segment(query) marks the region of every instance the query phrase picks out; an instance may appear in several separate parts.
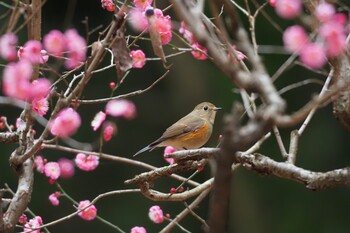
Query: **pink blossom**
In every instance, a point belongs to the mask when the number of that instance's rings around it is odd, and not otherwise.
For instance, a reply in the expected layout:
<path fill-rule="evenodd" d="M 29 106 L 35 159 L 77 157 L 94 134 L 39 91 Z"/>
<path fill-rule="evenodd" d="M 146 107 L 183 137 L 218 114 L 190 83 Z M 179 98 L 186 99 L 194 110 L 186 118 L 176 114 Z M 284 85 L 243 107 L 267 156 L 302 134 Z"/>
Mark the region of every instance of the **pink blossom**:
<path fill-rule="evenodd" d="M 275 7 L 276 13 L 281 17 L 287 19 L 293 19 L 299 16 L 301 12 L 302 8 L 302 1 L 300 0 L 277 0 Z"/>
<path fill-rule="evenodd" d="M 315 10 L 315 14 L 317 18 L 320 22 L 325 22 L 329 21 L 333 17 L 336 12 L 335 7 L 331 4 L 325 2 L 321 2 L 316 8 Z"/>
<path fill-rule="evenodd" d="M 160 36 L 161 42 L 163 45 L 167 44 L 171 41 L 172 37 L 172 33 L 171 31 L 172 27 L 171 20 L 170 16 L 165 16 L 156 13 L 160 11 L 161 13 L 161 10 L 157 9 L 155 9 L 155 17 L 154 26 L 156 30 L 159 34 Z"/>
<path fill-rule="evenodd" d="M 49 108 L 49 103 L 47 99 L 48 98 L 43 98 L 39 99 L 34 99 L 32 102 L 32 110 L 38 113 L 38 115 L 43 116 L 46 114 Z"/>
<path fill-rule="evenodd" d="M 22 213 L 22 214 L 18 220 L 18 221 L 20 224 L 24 224 L 27 223 L 28 220 L 26 214 Z"/>
<path fill-rule="evenodd" d="M 64 158 L 62 158 L 58 160 L 58 163 L 60 167 L 61 173 L 60 177 L 65 178 L 69 178 L 73 176 L 75 172 L 74 164 L 72 160 Z"/>
<path fill-rule="evenodd" d="M 48 61 L 49 57 L 47 51 L 43 49 L 42 49 L 40 53 L 41 53 L 40 64 L 44 64 Z"/>
<path fill-rule="evenodd" d="M 57 162 L 48 162 L 47 164 L 46 162 L 44 169 L 45 175 L 51 179 L 52 180 L 57 180 L 60 176 L 60 171 L 61 173 L 59 165 Z"/>
<path fill-rule="evenodd" d="M 66 48 L 68 52 L 67 57 L 69 58 L 67 59 L 65 64 L 68 69 L 72 69 L 77 67 L 78 66 L 85 60 L 86 56 L 86 52 L 87 48 L 85 39 L 79 35 L 77 31 L 74 29 L 70 29 L 65 32 L 66 44 Z"/>
<path fill-rule="evenodd" d="M 37 171 L 40 173 L 44 173 L 45 167 L 45 162 L 43 158 L 41 157 L 43 156 L 38 155 L 34 157 L 34 167 L 36 167 Z"/>
<path fill-rule="evenodd" d="M 50 88 L 51 84 L 49 80 L 45 78 L 40 78 L 38 79 L 33 81 L 30 86 L 30 90 L 27 90 L 28 94 L 28 99 L 32 100 L 35 99 L 39 99 L 46 98 L 48 95 L 50 91 Z"/>
<path fill-rule="evenodd" d="M 152 4 L 153 0 L 133 0 L 134 4 L 138 9 L 143 10 L 144 10 Z"/>
<path fill-rule="evenodd" d="M 31 230 L 39 227 L 42 225 L 42 218 L 39 216 L 37 216 L 33 218 L 28 221 L 24 226 L 24 232 L 39 233 L 40 233 L 40 229 L 35 230 Z"/>
<path fill-rule="evenodd" d="M 127 119 L 131 119 L 135 117 L 136 113 L 136 108 L 133 102 L 126 100 L 112 100 L 108 102 L 106 106 L 106 113 L 114 117 L 123 117 Z"/>
<path fill-rule="evenodd" d="M 17 36 L 13 33 L 7 33 L 0 37 L 0 56 L 6 60 L 9 61 L 15 61 L 17 58 L 17 51 L 16 47 L 18 40 Z"/>
<path fill-rule="evenodd" d="M 130 232 L 131 233 L 147 233 L 146 229 L 143 227 L 136 226 L 132 228 Z"/>
<path fill-rule="evenodd" d="M 97 213 L 97 210 L 95 206 L 93 205 L 92 205 L 85 209 L 84 208 L 89 205 L 90 205 L 90 201 L 88 200 L 84 200 L 79 203 L 78 208 L 79 210 L 84 209 L 84 210 L 79 213 L 78 215 L 83 219 L 87 221 L 91 221 L 92 220 L 96 217 Z"/>
<path fill-rule="evenodd" d="M 152 206 L 149 210 L 148 217 L 149 215 L 150 220 L 157 224 L 162 223 L 164 220 L 163 212 L 161 208 L 159 206 L 155 205 L 156 206 Z"/>
<path fill-rule="evenodd" d="M 195 43 L 195 39 L 193 33 L 186 28 L 186 25 L 184 21 L 183 22 L 182 20 L 181 25 L 179 29 L 180 34 L 183 34 L 183 36 L 188 42 L 192 44 Z"/>
<path fill-rule="evenodd" d="M 207 49 L 198 43 L 196 42 L 191 45 L 193 49 L 191 52 L 192 56 L 199 60 L 206 60 L 207 58 L 207 54 L 206 56 L 207 50 Z"/>
<path fill-rule="evenodd" d="M 322 67 L 326 62 L 327 60 L 325 51 L 322 45 L 315 43 L 310 43 L 306 45 L 305 45 L 301 51 L 300 52 L 300 61 L 307 66 L 309 66 L 311 68 L 317 69 Z"/>
<path fill-rule="evenodd" d="M 172 146 L 169 146 L 165 147 L 163 156 L 167 163 L 168 162 L 170 164 L 174 164 L 175 162 L 173 158 L 166 158 L 165 156 L 172 153 L 176 151 L 175 148 L 172 147 Z"/>
<path fill-rule="evenodd" d="M 328 22 L 323 24 L 320 28 L 320 35 L 324 37 L 326 42 L 326 46 L 327 54 L 330 57 L 335 57 L 341 54 L 345 51 L 346 47 L 346 37 L 343 25 L 335 21 L 330 21 Z"/>
<path fill-rule="evenodd" d="M 92 128 L 93 126 L 93 131 L 96 131 L 101 125 L 105 120 L 106 119 L 106 115 L 103 111 L 99 111 L 95 116 L 91 123 Z"/>
<path fill-rule="evenodd" d="M 145 65 L 146 61 L 146 57 L 143 51 L 141 50 L 132 50 L 131 52 L 130 50 L 130 55 L 133 61 L 133 67 L 136 68 L 141 68 Z"/>
<path fill-rule="evenodd" d="M 113 0 L 101 0 L 102 8 L 103 8 L 110 12 L 114 12 L 116 8 L 115 4 L 114 4 Z"/>
<path fill-rule="evenodd" d="M 52 205 L 57 206 L 59 205 L 59 201 L 58 197 L 62 194 L 59 192 L 55 192 L 49 195 L 49 201 L 50 201 Z"/>
<path fill-rule="evenodd" d="M 42 49 L 42 45 L 40 41 L 34 40 L 30 40 L 26 42 L 23 47 L 20 48 L 18 52 L 18 56 L 22 61 L 22 59 L 27 60 L 33 64 L 38 64 L 40 63 L 42 59 L 42 55 L 41 53 Z"/>
<path fill-rule="evenodd" d="M 82 170 L 87 171 L 91 171 L 95 169 L 99 164 L 99 158 L 98 156 L 90 155 L 86 156 L 88 155 L 82 153 L 78 153 L 76 156 L 75 161 L 76 165 Z"/>
<path fill-rule="evenodd" d="M 278 0 L 268 0 L 269 3 L 271 7 L 275 7 L 276 3 Z"/>
<path fill-rule="evenodd" d="M 55 56 L 61 56 L 63 53 L 65 49 L 66 44 L 66 40 L 64 35 L 61 31 L 57 30 L 52 30 L 44 36 L 43 40 L 43 44 L 45 48 L 48 52 L 49 53 Z"/>
<path fill-rule="evenodd" d="M 74 109 L 70 108 L 65 108 L 59 112 L 56 118 L 52 121 L 49 124 L 50 129 L 52 134 L 56 136 L 63 137 L 68 137 L 74 134 L 80 126 L 81 122 L 80 116 L 79 115 Z"/>
<path fill-rule="evenodd" d="M 4 69 L 3 78 L 3 90 L 4 94 L 10 97 L 16 98 L 18 99 L 25 100 L 27 99 L 30 88 L 30 79 L 32 75 L 33 69 L 32 71 L 32 66 L 29 62 L 25 61 L 20 61 L 17 63 L 11 63 L 7 65 Z"/>
<path fill-rule="evenodd" d="M 284 44 L 286 48 L 289 52 L 295 52 L 299 53 L 299 52 L 308 41 L 308 37 L 303 27 L 302 27 L 298 25 L 293 25 L 295 26 L 291 26 L 286 29 L 283 34 L 283 38 Z"/>
<path fill-rule="evenodd" d="M 148 22 L 144 12 L 137 8 L 134 8 L 129 12 L 128 17 L 128 21 L 134 30 L 141 32 L 142 31 L 146 30 L 148 27 Z"/>
<path fill-rule="evenodd" d="M 111 140 L 112 136 L 116 134 L 117 130 L 117 126 L 112 122 L 106 122 L 106 124 L 104 124 L 103 131 L 103 140 L 107 142 Z"/>

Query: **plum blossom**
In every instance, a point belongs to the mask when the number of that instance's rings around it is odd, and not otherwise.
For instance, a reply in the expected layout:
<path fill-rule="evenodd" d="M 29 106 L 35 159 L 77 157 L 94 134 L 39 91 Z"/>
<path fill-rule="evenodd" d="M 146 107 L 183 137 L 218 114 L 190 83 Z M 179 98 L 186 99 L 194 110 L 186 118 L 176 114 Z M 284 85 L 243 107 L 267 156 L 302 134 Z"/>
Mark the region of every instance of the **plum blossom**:
<path fill-rule="evenodd" d="M 7 33 L 0 37 L 0 56 L 4 59 L 8 61 L 15 61 L 17 58 L 17 51 L 16 47 L 18 40 L 17 36 L 13 33 Z"/>
<path fill-rule="evenodd" d="M 133 0 L 134 4 L 137 8 L 141 10 L 145 10 L 148 7 L 150 7 L 153 1 L 154 0 Z"/>
<path fill-rule="evenodd" d="M 146 15 L 145 17 L 145 12 L 137 8 L 134 8 L 130 10 L 128 18 L 128 22 L 129 22 L 133 29 L 140 32 L 147 29 L 148 27 L 148 23 Z"/>
<path fill-rule="evenodd" d="M 31 229 L 36 228 L 37 228 L 41 226 L 43 222 L 42 223 L 42 218 L 39 216 L 37 216 L 33 218 L 28 221 L 24 226 L 24 232 L 39 233 L 40 233 L 40 229 L 34 230 Z"/>
<path fill-rule="evenodd" d="M 300 0 L 277 0 L 275 6 L 276 13 L 281 17 L 287 19 L 293 19 L 299 16 L 301 12 L 302 8 L 302 1 Z"/>
<path fill-rule="evenodd" d="M 132 228 L 130 232 L 131 233 L 147 233 L 146 229 L 144 227 L 136 226 Z"/>
<path fill-rule="evenodd" d="M 68 69 L 72 69 L 77 67 L 78 66 L 85 60 L 87 47 L 85 39 L 79 35 L 77 31 L 74 29 L 69 29 L 64 33 L 66 40 L 66 49 L 68 53 L 67 55 L 67 59 L 65 64 Z"/>
<path fill-rule="evenodd" d="M 133 62 L 133 68 L 141 68 L 145 65 L 146 61 L 146 57 L 143 51 L 141 50 L 134 50 L 130 51 L 130 57 L 132 58 Z"/>
<path fill-rule="evenodd" d="M 96 217 L 97 213 L 97 209 L 93 204 L 82 211 L 78 214 L 81 218 L 87 221 L 91 221 L 92 220 Z M 84 208 L 89 205 L 90 205 L 90 201 L 88 200 L 84 200 L 79 203 L 78 208 L 80 210 Z"/>
<path fill-rule="evenodd" d="M 117 130 L 117 125 L 112 122 L 106 122 L 103 127 L 103 140 L 106 142 L 110 141 L 112 138 L 112 136 L 116 134 Z"/>
<path fill-rule="evenodd" d="M 336 11 L 334 6 L 333 5 L 326 2 L 321 2 L 320 4 L 316 6 L 315 11 L 316 18 L 321 22 L 326 22 L 330 20 L 335 15 Z"/>
<path fill-rule="evenodd" d="M 326 57 L 326 53 L 322 45 L 315 43 L 310 43 L 306 45 L 305 45 L 301 51 L 300 52 L 300 61 L 307 66 L 309 66 L 311 68 L 317 69 L 322 67 L 326 62 L 327 61 Z"/>
<path fill-rule="evenodd" d="M 40 173 L 44 173 L 45 167 L 45 162 L 42 156 L 38 155 L 34 157 L 34 167 L 36 167 L 37 171 Z"/>
<path fill-rule="evenodd" d="M 167 163 L 168 162 L 170 164 L 174 164 L 175 162 L 173 158 L 166 158 L 165 156 L 169 154 L 174 153 L 176 151 L 175 148 L 172 147 L 172 146 L 169 146 L 165 147 L 164 151 L 163 156 Z"/>
<path fill-rule="evenodd" d="M 55 192 L 49 195 L 49 198 L 48 198 L 52 205 L 57 206 L 59 205 L 59 201 L 58 197 L 59 197 L 61 193 L 59 192 Z"/>
<path fill-rule="evenodd" d="M 101 125 L 105 120 L 106 119 L 106 115 L 103 111 L 99 111 L 95 116 L 91 123 L 91 125 L 93 129 L 93 131 L 96 131 Z"/>
<path fill-rule="evenodd" d="M 59 165 L 57 162 L 49 162 L 45 164 L 44 171 L 45 175 L 51 179 L 52 180 L 57 180 L 60 176 L 60 171 L 61 173 Z"/>
<path fill-rule="evenodd" d="M 73 176 L 75 172 L 74 164 L 72 160 L 66 158 L 62 158 L 58 160 L 59 168 L 60 166 L 61 173 L 60 177 L 65 178 L 69 178 Z"/>
<path fill-rule="evenodd" d="M 76 132 L 79 127 L 81 123 L 81 120 L 79 115 L 74 109 L 70 108 L 65 108 L 59 112 L 56 118 L 52 121 L 49 124 L 50 129 L 52 134 L 56 136 L 63 137 L 63 138 L 68 137 L 72 135 Z"/>
<path fill-rule="evenodd" d="M 99 158 L 98 156 L 90 155 L 86 156 L 88 155 L 82 153 L 78 153 L 76 156 L 75 160 L 75 164 L 82 170 L 87 171 L 91 171 L 95 169 L 99 164 Z"/>
<path fill-rule="evenodd" d="M 346 38 L 345 31 L 343 25 L 335 21 L 330 21 L 328 22 L 323 24 L 320 28 L 320 35 L 324 37 L 326 44 L 327 55 L 330 57 L 335 57 L 341 54 L 345 51 L 346 47 Z"/>
<path fill-rule="evenodd" d="M 116 8 L 115 4 L 114 4 L 113 0 L 101 0 L 102 8 L 103 8 L 110 12 L 114 12 Z"/>
<path fill-rule="evenodd" d="M 61 56 L 63 53 L 65 49 L 66 44 L 66 40 L 64 35 L 61 31 L 57 30 L 52 30 L 44 36 L 43 41 L 44 48 L 48 51 L 47 52 L 55 56 Z"/>
<path fill-rule="evenodd" d="M 148 215 L 151 221 L 158 224 L 163 222 L 164 220 L 163 212 L 161 208 L 157 205 L 153 206 L 149 209 L 149 211 Z"/>
<path fill-rule="evenodd" d="M 20 224 L 24 224 L 27 223 L 28 220 L 26 214 L 22 213 L 22 214 L 18 220 L 18 221 Z"/>
<path fill-rule="evenodd" d="M 191 53 L 193 56 L 195 58 L 199 60 L 206 60 L 207 58 L 207 54 L 206 56 L 207 51 L 208 50 L 197 42 L 195 42 L 191 45 L 193 49 L 191 52 Z"/>
<path fill-rule="evenodd" d="M 40 41 L 34 40 L 30 40 L 26 42 L 22 48 L 21 46 L 19 50 L 18 51 L 18 56 L 20 59 L 21 60 L 26 60 L 33 64 L 40 64 L 42 60 L 42 45 Z"/>
<path fill-rule="evenodd" d="M 43 116 L 46 114 L 49 108 L 49 103 L 47 99 L 48 98 L 43 98 L 39 99 L 34 99 L 32 102 L 32 110 L 38 113 L 38 115 Z"/>
<path fill-rule="evenodd" d="M 114 117 L 123 117 L 127 119 L 131 119 L 135 117 L 136 113 L 136 108 L 133 102 L 126 100 L 112 100 L 107 103 L 105 112 L 109 115 L 113 116 Z"/>
<path fill-rule="evenodd" d="M 305 31 L 304 28 L 298 25 L 294 25 L 289 27 L 284 31 L 283 36 L 283 41 L 285 46 L 288 51 L 293 52 L 299 52 L 302 48 L 308 41 L 308 36 Z"/>
<path fill-rule="evenodd" d="M 51 84 L 49 80 L 45 78 L 40 78 L 38 79 L 33 81 L 30 85 L 30 90 L 26 91 L 28 92 L 28 99 L 32 100 L 35 99 L 41 99 L 47 97 L 50 92 L 50 88 Z"/>

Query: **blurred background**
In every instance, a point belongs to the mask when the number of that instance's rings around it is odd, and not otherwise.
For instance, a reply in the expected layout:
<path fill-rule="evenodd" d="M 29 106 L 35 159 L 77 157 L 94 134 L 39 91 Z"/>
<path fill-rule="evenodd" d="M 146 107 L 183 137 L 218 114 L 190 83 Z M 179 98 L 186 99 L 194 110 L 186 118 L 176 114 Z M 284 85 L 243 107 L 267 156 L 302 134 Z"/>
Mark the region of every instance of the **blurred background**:
<path fill-rule="evenodd" d="M 339 187 L 317 192 L 306 189 L 303 185 L 279 178 L 263 176 L 240 167 L 233 175 L 230 228 L 229 232 L 244 233 L 298 232 L 341 233 L 349 232 L 350 191 L 349 187 Z M 209 101 L 224 109 L 217 116 L 212 137 L 206 146 L 216 147 L 222 127 L 223 116 L 230 112 L 233 101 L 242 101 L 231 82 L 210 61 L 197 61 L 189 53 L 168 59 L 173 66 L 168 76 L 152 89 L 144 94 L 130 98 L 137 106 L 137 116 L 134 120 L 112 119 L 117 125 L 119 131 L 114 138 L 103 146 L 103 152 L 129 158 L 137 151 L 159 137 L 167 127 L 192 110 L 194 106 L 203 101 Z M 315 171 L 326 171 L 347 166 L 350 161 L 350 135 L 332 116 L 332 106 L 328 104 L 317 112 L 300 140 L 297 161 L 298 166 Z M 167 213 L 174 217 L 185 208 L 183 203 L 154 202 L 145 198 L 140 194 L 128 194 L 104 198 L 96 204 L 99 215 L 128 232 L 134 226 L 143 226 L 150 232 L 157 232 L 164 227 L 166 223 L 157 225 L 151 222 L 147 216 L 149 208 L 153 205 L 158 205 Z M 66 0 L 56 1 L 48 0 L 43 7 L 42 35 L 53 29 L 65 30 L 69 28 L 77 28 L 81 35 L 86 35 L 86 26 L 81 22 L 87 19 L 89 31 L 99 27 L 105 28 L 110 22 L 113 15 L 102 9 L 99 0 Z M 77 201 L 94 198 L 101 193 L 113 190 L 129 189 L 137 187 L 124 185 L 124 181 L 146 170 L 130 165 L 101 160 L 98 168 L 91 172 L 85 172 L 77 169 L 73 178 L 59 180 L 60 185 Z M 45 176 L 36 172 L 32 199 L 29 207 L 36 214 L 42 216 L 44 224 L 74 211 L 70 202 L 62 197 L 59 207 L 52 206 L 48 199 L 48 195 L 58 190 L 50 184 Z M 281 33 L 273 27 L 261 14 L 257 19 L 256 30 L 257 40 L 262 50 L 261 55 L 269 74 L 273 75 L 289 56 L 284 54 L 275 54 L 282 44 Z M 160 61 L 148 61 L 143 69 L 133 69 L 115 94 L 119 95 L 148 87 L 165 72 Z M 77 216 L 48 229 L 53 233 L 66 232 L 113 232 L 115 231 L 97 220 L 87 222 Z M 104 103 L 95 105 L 81 105 L 78 110 L 82 117 L 83 125 L 74 137 L 78 141 L 89 143 L 97 141 L 101 133 L 92 131 L 90 123 L 96 113 L 104 108 Z M 108 97 L 110 93 L 109 83 L 117 81 L 116 73 L 113 68 L 94 76 L 84 93 L 83 98 L 90 99 Z M 302 106 L 321 89 L 321 84 L 310 84 L 290 91 L 282 95 L 288 102 L 288 112 L 293 112 Z M 9 167 L 8 158 L 16 145 L 0 145 L 0 188 L 6 183 L 15 191 L 17 183 L 16 173 Z M 275 82 L 277 89 L 302 80 L 311 79 L 325 80 L 324 76 L 313 73 L 299 66 L 294 66 L 289 69 Z M 157 166 L 164 166 L 168 164 L 162 158 L 163 150 L 159 149 L 141 155 L 135 159 Z M 283 161 L 273 135 L 263 146 L 260 152 L 278 161 Z M 73 159 L 76 155 L 58 151 L 44 150 L 39 153 L 49 161 L 55 161 L 63 157 Z M 10 123 L 14 124 L 21 111 L 11 106 L 0 106 L 0 114 L 8 117 Z M 189 214 L 181 223 L 187 229 L 192 232 L 201 232 L 201 223 Z M 166 193 L 172 187 L 176 187 L 181 183 L 170 179 L 163 179 L 156 182 L 155 188 Z M 265 6 L 265 11 L 282 29 L 298 21 L 285 21 L 278 18 L 271 7 Z M 194 211 L 203 218 L 207 219 L 208 197 Z M 138 45 L 145 53 L 147 57 L 155 57 L 148 41 L 139 41 Z M 211 177 L 210 171 L 208 166 L 193 179 L 201 183 Z M 282 138 L 288 149 L 289 135 L 294 128 L 281 129 Z M 180 25 L 171 9 L 168 13 L 172 16 L 175 31 Z M 21 46 L 26 40 L 25 27 L 19 33 Z M 98 32 L 89 37 L 89 45 L 98 38 Z M 157 5 L 160 9 L 166 6 L 167 1 L 157 1 Z M 184 46 L 174 37 L 172 45 Z M 0 5 L 1 16 L 7 9 Z M 7 19 L 1 18 L 0 25 L 4 25 Z M 167 53 L 173 53 L 172 48 L 166 47 Z M 100 67 L 108 65 L 108 57 Z M 273 45 L 278 47 L 268 48 L 263 45 Z M 244 24 L 248 26 L 246 18 L 242 17 Z M 175 228 L 172 232 L 181 232 L 179 228 Z M 128 28 L 127 33 L 137 34 Z M 36 131 L 42 130 L 42 126 L 38 125 Z M 11 0 L 7 0 L 3 3 L 11 4 Z M 181 175 L 189 177 L 190 173 Z M 257 1 L 261 4 L 265 1 Z"/>

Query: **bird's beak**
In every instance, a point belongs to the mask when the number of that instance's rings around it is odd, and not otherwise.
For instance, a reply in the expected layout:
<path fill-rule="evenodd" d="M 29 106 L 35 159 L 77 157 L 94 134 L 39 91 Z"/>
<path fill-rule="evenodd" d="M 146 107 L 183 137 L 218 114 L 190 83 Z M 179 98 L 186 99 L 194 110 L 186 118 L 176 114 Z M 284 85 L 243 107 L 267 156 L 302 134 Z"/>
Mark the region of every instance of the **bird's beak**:
<path fill-rule="evenodd" d="M 212 109 L 215 111 L 217 111 L 223 109 L 220 107 L 216 107 Z"/>

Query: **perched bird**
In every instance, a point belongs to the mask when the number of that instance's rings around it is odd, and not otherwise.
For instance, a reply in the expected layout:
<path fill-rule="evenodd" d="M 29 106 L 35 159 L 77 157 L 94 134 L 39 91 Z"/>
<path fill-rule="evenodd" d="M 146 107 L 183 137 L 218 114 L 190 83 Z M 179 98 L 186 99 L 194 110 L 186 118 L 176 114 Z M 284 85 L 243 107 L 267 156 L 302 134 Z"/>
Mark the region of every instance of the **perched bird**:
<path fill-rule="evenodd" d="M 192 112 L 185 116 L 175 123 L 168 128 L 166 130 L 161 137 L 136 153 L 134 157 L 139 154 L 144 152 L 150 150 L 150 151 L 157 147 L 161 147 L 172 146 L 177 150 L 186 149 L 195 149 L 199 148 L 205 144 L 209 139 L 212 133 L 213 126 L 216 114 L 217 111 L 221 109 L 208 102 L 204 102 L 199 104 L 194 108 Z"/>

